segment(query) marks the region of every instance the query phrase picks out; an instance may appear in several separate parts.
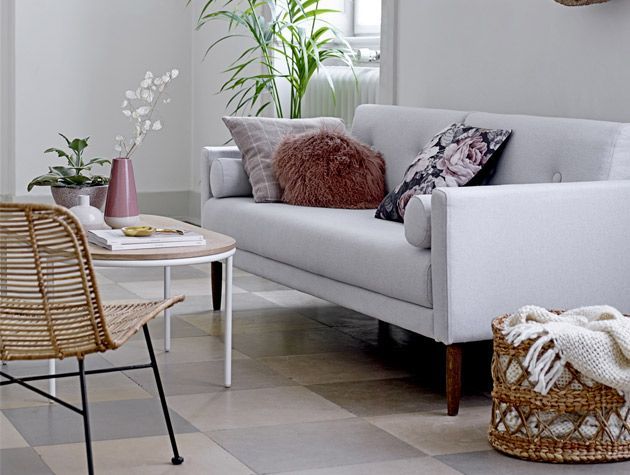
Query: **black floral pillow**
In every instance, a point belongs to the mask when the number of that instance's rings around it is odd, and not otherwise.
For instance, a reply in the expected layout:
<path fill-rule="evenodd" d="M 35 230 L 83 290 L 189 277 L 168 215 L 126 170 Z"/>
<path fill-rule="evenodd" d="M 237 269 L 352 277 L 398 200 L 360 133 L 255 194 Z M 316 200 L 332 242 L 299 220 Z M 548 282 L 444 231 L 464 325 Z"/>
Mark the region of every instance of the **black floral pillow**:
<path fill-rule="evenodd" d="M 454 187 L 481 183 L 483 179 L 483 169 L 489 170 L 488 163 L 510 136 L 512 130 L 489 129 L 467 126 L 463 124 L 453 124 L 434 136 L 418 155 L 406 171 L 402 182 L 384 198 L 377 209 L 375 218 L 403 222 L 406 205 L 412 196 L 418 194 L 431 194 L 435 187 Z"/>

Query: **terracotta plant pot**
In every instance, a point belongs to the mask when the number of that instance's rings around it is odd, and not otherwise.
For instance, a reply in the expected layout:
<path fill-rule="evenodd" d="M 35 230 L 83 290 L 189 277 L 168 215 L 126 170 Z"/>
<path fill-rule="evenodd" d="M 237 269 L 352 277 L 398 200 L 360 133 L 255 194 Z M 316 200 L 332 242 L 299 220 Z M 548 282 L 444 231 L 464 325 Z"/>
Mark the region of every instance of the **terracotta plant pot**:
<path fill-rule="evenodd" d="M 123 158 L 115 158 L 112 162 L 111 174 L 107 196 L 105 211 L 105 222 L 111 227 L 116 229 L 139 224 L 139 213 L 137 201 L 137 196 L 133 166 L 131 159 Z"/>
<path fill-rule="evenodd" d="M 86 195 L 90 197 L 90 203 L 95 207 L 101 209 L 103 208 L 107 194 L 108 185 L 97 185 L 99 186 L 77 187 L 51 186 L 51 192 L 54 200 L 57 205 L 63 206 L 69 209 L 80 204 L 80 195 Z"/>

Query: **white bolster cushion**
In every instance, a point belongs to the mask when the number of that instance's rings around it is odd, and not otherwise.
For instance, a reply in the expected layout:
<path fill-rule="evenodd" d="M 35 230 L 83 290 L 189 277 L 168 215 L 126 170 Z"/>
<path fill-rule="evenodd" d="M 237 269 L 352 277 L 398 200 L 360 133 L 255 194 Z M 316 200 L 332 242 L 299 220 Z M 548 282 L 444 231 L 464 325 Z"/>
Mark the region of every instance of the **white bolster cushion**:
<path fill-rule="evenodd" d="M 238 158 L 218 158 L 213 161 L 210 172 L 210 185 L 212 196 L 217 198 L 245 196 L 252 196 L 252 188 L 247 175 L 244 169 L 242 159 Z"/>
<path fill-rule="evenodd" d="M 432 195 L 414 195 L 409 201 L 405 209 L 404 222 L 405 237 L 410 244 L 416 247 L 426 249 L 431 248 L 431 199 Z"/>

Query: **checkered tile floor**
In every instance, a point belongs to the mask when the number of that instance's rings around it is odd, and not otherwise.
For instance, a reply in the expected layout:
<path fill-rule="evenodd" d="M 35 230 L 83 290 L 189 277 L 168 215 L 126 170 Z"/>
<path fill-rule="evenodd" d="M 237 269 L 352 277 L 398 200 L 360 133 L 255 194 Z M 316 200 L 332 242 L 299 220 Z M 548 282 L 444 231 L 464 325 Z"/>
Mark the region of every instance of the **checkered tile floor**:
<path fill-rule="evenodd" d="M 174 268 L 173 292 L 187 294 L 187 300 L 174 309 L 172 352 L 161 352 L 163 333 L 161 318 L 150 324 L 184 463 L 177 467 L 169 464 L 171 454 L 150 370 L 90 376 L 88 380 L 96 470 L 100 474 L 231 474 L 274 473 L 347 475 L 352 474 L 543 474 L 567 473 L 630 474 L 630 462 L 592 466 L 561 466 L 523 462 L 502 455 L 490 449 L 485 436 L 489 415 L 489 345 L 480 344 L 466 350 L 464 397 L 459 417 L 446 418 L 443 388 L 443 347 L 395 327 L 379 329 L 377 321 L 241 271 L 235 270 L 234 321 L 234 386 L 229 390 L 222 388 L 222 314 L 210 310 L 208 267 Z M 0 474 L 82 474 L 86 471 L 81 417 L 17 386 L 0 388 Z M 156 269 L 110 269 L 99 272 L 99 285 L 106 298 L 114 300 L 161 297 L 161 272 Z M 147 358 L 143 339 L 138 336 L 118 351 L 87 357 L 88 368 L 145 362 Z M 3 368 L 14 374 L 35 374 L 47 371 L 46 362 L 11 363 Z M 79 402 L 78 384 L 66 380 L 58 382 L 59 396 Z M 75 370 L 75 360 L 61 361 L 59 370 Z"/>

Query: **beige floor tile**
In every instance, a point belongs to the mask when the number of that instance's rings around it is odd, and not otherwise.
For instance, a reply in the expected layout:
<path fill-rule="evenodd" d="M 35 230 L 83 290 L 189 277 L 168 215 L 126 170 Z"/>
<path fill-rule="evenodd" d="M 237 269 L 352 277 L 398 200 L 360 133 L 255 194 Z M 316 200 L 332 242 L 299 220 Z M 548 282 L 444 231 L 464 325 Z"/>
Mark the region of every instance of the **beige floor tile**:
<path fill-rule="evenodd" d="M 88 376 L 87 381 L 89 400 L 92 402 L 131 399 L 140 399 L 151 398 L 152 396 L 131 379 L 121 373 L 112 373 Z M 0 409 L 11 409 L 27 407 L 45 406 L 49 404 L 49 400 L 21 386 L 13 385 L 0 388 Z M 66 378 L 57 380 L 57 397 L 74 404 L 80 403 L 80 396 L 78 378 Z M 44 391 L 48 391 L 48 381 L 39 381 L 32 384 Z"/>
<path fill-rule="evenodd" d="M 439 410 L 445 407 L 445 397 L 425 386 L 423 381 L 410 377 L 388 379 L 331 383 L 308 385 L 309 389 L 358 416 L 364 417 L 399 413 L 401 414 Z"/>
<path fill-rule="evenodd" d="M 209 434 L 212 439 L 258 473 L 274 473 L 301 470 L 319 469 L 357 464 L 364 464 L 420 457 L 425 454 L 361 419 L 353 418 L 325 421 L 214 431 Z"/>
<path fill-rule="evenodd" d="M 318 323 L 295 312 L 280 308 L 276 309 L 270 308 L 271 309 L 249 310 L 234 312 L 233 319 L 233 332 L 234 334 L 288 331 L 310 328 L 321 328 L 322 324 Z M 210 312 L 212 311 L 181 316 L 184 320 L 210 335 L 216 336 L 224 334 L 225 321 L 224 316 L 224 312 Z"/>
<path fill-rule="evenodd" d="M 99 293 L 101 298 L 103 302 L 119 302 L 139 300 L 141 298 L 133 292 L 127 289 L 120 285 L 116 284 L 98 284 Z"/>
<path fill-rule="evenodd" d="M 285 356 L 261 358 L 260 361 L 272 368 L 277 372 L 298 382 L 305 385 L 312 384 L 368 380 L 376 380 L 409 376 L 409 372 L 394 364 L 389 364 L 385 358 L 366 354 L 360 351 L 353 352 L 331 353 L 322 354 Z"/>
<path fill-rule="evenodd" d="M 252 390 L 225 390 L 218 393 L 175 396 L 168 398 L 169 406 L 201 431 L 210 431 L 239 428 L 339 419 L 353 417 L 350 413 L 321 397 L 302 387 L 280 387 Z"/>
<path fill-rule="evenodd" d="M 186 295 L 206 295 L 210 298 L 211 287 L 209 279 L 188 279 L 172 280 L 171 289 L 171 295 L 181 294 Z M 119 286 L 145 299 L 154 299 L 163 297 L 163 285 L 161 281 L 137 281 L 133 282 L 120 282 Z M 233 294 L 245 293 L 246 291 L 236 286 L 233 286 Z"/>
<path fill-rule="evenodd" d="M 390 461 L 325 468 L 292 472 L 285 472 L 277 475 L 383 475 L 387 474 L 398 475 L 458 475 L 462 473 L 434 459 L 427 457 L 420 457 Z"/>
<path fill-rule="evenodd" d="M 175 338 L 171 339 L 171 351 L 167 353 L 163 351 L 164 341 L 159 339 L 153 340 L 153 344 L 158 364 L 184 363 L 220 360 L 224 358 L 224 345 L 218 337 L 210 336 Z M 148 355 L 144 338 L 135 338 L 116 350 L 104 353 L 103 358 L 116 365 L 122 365 L 148 363 Z M 232 358 L 246 358 L 246 356 L 234 350 Z"/>
<path fill-rule="evenodd" d="M 199 270 L 208 274 L 210 273 L 211 265 L 209 264 L 199 264 L 195 265 L 189 266 L 195 269 Z M 234 267 L 233 270 L 234 276 L 250 276 L 253 275 L 243 270 L 236 267 Z"/>
<path fill-rule="evenodd" d="M 0 449 L 16 448 L 21 447 L 26 447 L 29 445 L 27 443 L 7 418 L 0 412 Z"/>
<path fill-rule="evenodd" d="M 49 404 L 47 399 L 27 389 L 14 385 L 6 386 L 0 387 L 0 409 L 10 409 L 41 406 Z M 46 387 L 42 385 L 41 388 L 43 389 Z"/>
<path fill-rule="evenodd" d="M 104 275 L 97 270 L 96 275 L 97 285 L 107 285 L 114 284 L 117 283 L 113 280 Z"/>
<path fill-rule="evenodd" d="M 279 305 L 287 307 L 331 306 L 334 304 L 318 298 L 301 292 L 296 290 L 278 290 L 276 291 L 272 291 L 252 292 L 255 294 Z"/>
<path fill-rule="evenodd" d="M 93 442 L 93 446 L 96 474 L 128 475 L 205 474 L 245 475 L 253 472 L 202 433 L 176 435 L 180 452 L 185 460 L 181 466 L 174 466 L 169 463 L 172 455 L 168 437 L 150 437 Z M 36 449 L 46 463 L 57 474 L 69 475 L 86 473 L 86 464 L 83 443 L 62 445 L 37 447 Z"/>
<path fill-rule="evenodd" d="M 143 389 L 134 381 L 121 373 L 109 373 L 105 374 L 88 375 L 87 379 L 88 397 L 89 402 L 109 401 L 152 398 L 152 395 Z M 57 381 L 57 397 L 77 405 L 81 400 L 79 383 L 78 378 L 66 378 Z"/>
<path fill-rule="evenodd" d="M 437 455 L 479 451 L 490 449 L 487 437 L 487 432 L 490 415 L 490 407 L 467 407 L 461 408 L 458 417 L 451 417 L 445 416 L 443 411 L 437 411 L 424 413 L 402 414 L 365 418 L 371 423 L 413 446 L 430 455 Z"/>

